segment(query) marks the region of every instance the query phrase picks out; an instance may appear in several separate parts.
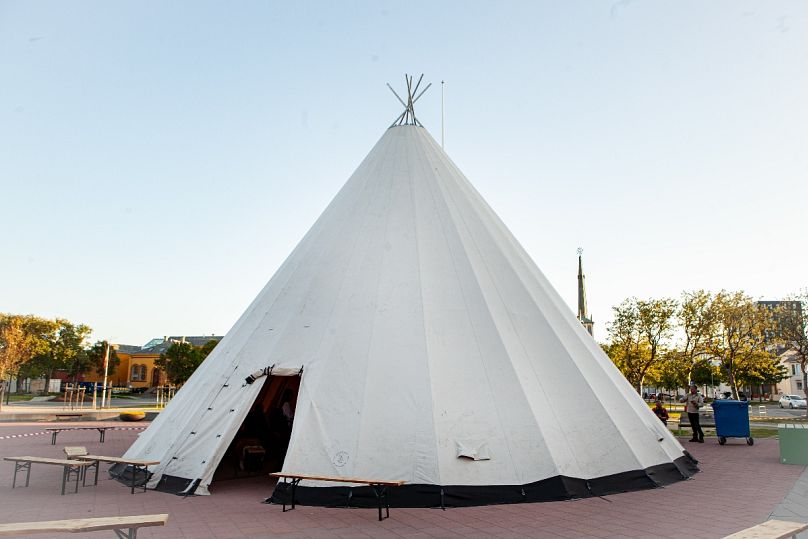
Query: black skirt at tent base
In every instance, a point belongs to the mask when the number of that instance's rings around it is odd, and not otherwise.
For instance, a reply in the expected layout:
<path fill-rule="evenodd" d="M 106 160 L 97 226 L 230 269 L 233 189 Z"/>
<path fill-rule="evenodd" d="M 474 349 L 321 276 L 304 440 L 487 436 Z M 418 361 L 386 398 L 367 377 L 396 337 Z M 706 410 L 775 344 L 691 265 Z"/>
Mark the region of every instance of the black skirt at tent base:
<path fill-rule="evenodd" d="M 410 508 L 429 507 L 465 507 L 487 505 L 557 501 L 607 495 L 662 487 L 689 478 L 699 471 L 696 460 L 686 451 L 683 456 L 670 463 L 588 480 L 562 476 L 558 476 L 524 485 L 498 485 L 484 486 L 408 484 L 400 487 L 392 487 L 387 490 L 387 497 L 390 507 Z M 295 496 L 297 505 L 311 506 L 372 508 L 378 506 L 378 500 L 371 486 L 302 487 L 298 485 Z M 265 499 L 265 503 L 290 505 L 291 501 L 291 483 L 279 482 L 270 498 Z"/>
<path fill-rule="evenodd" d="M 133 483 L 133 474 L 134 476 L 134 486 L 139 487 L 143 487 L 148 481 L 152 474 L 141 469 L 135 470 L 133 466 L 120 463 L 112 465 L 109 469 L 109 474 L 112 479 L 114 479 L 127 486 L 131 486 Z"/>

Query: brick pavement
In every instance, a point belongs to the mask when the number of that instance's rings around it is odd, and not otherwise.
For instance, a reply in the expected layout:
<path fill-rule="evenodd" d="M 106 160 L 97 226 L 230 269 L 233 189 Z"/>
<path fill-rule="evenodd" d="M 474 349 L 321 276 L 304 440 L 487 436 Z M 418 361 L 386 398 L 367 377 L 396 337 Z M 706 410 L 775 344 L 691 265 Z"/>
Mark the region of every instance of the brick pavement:
<path fill-rule="evenodd" d="M 271 491 L 271 483 L 263 478 L 221 482 L 212 486 L 213 495 L 187 498 L 156 492 L 129 494 L 129 489 L 106 477 L 104 465 L 98 487 L 80 488 L 78 494 L 59 495 L 61 468 L 33 465 L 30 487 L 11 490 L 12 463 L 0 462 L 0 522 L 29 521 L 96 516 L 127 515 L 169 512 L 168 527 L 141 530 L 139 538 L 213 538 L 230 539 L 276 537 L 297 538 L 339 537 L 453 537 L 488 538 L 545 537 L 549 538 L 624 537 L 720 537 L 766 520 L 792 488 L 806 467 L 779 465 L 777 440 L 759 440 L 752 448 L 735 439 L 720 447 L 713 437 L 704 444 L 683 443 L 701 462 L 702 471 L 691 480 L 660 489 L 566 502 L 506 505 L 452 509 L 392 509 L 390 519 L 378 523 L 375 510 L 302 507 L 284 514 L 279 507 L 260 503 Z M 140 431 L 109 431 L 102 445 L 94 431 L 61 432 L 54 447 L 50 445 L 50 435 L 0 439 L 0 456 L 23 455 L 61 457 L 64 445 L 85 445 L 89 451 L 109 455 L 121 455 Z M 40 431 L 55 424 L 14 424 L 0 424 L 0 436 Z M 111 538 L 112 533 L 100 532 L 69 537 Z M 61 535 L 41 535 L 44 539 Z M 121 427 L 132 424 L 110 423 Z"/>

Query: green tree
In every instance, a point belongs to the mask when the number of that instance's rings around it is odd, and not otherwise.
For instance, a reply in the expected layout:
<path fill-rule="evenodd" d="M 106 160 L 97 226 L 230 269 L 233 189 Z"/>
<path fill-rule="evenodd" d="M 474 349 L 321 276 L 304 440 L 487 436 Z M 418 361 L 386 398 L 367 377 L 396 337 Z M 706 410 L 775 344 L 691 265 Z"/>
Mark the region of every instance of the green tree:
<path fill-rule="evenodd" d="M 799 302 L 800 308 L 794 310 L 788 303 L 782 306 L 773 314 L 778 322 L 779 340 L 786 349 L 792 352 L 799 365 L 802 374 L 803 390 L 807 398 L 808 398 L 808 356 L 808 327 L 806 323 L 805 310 L 808 305 L 808 295 L 804 293 L 792 295 L 789 300 Z M 808 415 L 808 409 L 805 414 Z"/>
<path fill-rule="evenodd" d="M 765 331 L 772 326 L 772 317 L 766 309 L 761 308 L 748 296 L 741 292 L 733 292 L 721 291 L 714 297 L 713 304 L 716 325 L 707 347 L 708 353 L 719 362 L 726 381 L 731 387 L 733 398 L 738 399 L 738 374 L 746 375 L 754 370 L 756 365 L 769 355 L 766 349 Z"/>
<path fill-rule="evenodd" d="M 71 378 L 75 381 L 87 369 L 88 361 L 84 347 L 85 343 L 91 332 L 91 328 L 83 324 L 76 324 L 64 319 L 55 319 L 56 330 L 49 340 L 47 348 L 35 358 L 35 365 L 41 369 L 41 373 L 32 373 L 32 375 L 43 375 L 46 379 L 46 389 L 55 370 L 66 370 Z"/>
<path fill-rule="evenodd" d="M 217 345 L 219 341 L 217 340 L 211 339 L 204 344 L 200 349 L 200 353 L 203 360 L 210 354 Z"/>
<path fill-rule="evenodd" d="M 109 347 L 108 373 L 113 373 L 120 363 L 120 359 L 115 349 L 106 341 L 97 341 L 85 350 L 90 368 L 94 368 L 95 372 L 99 375 L 103 375 L 105 371 L 104 364 L 104 360 L 106 356 L 108 345 Z"/>
<path fill-rule="evenodd" d="M 695 364 L 690 367 L 689 374 L 685 381 L 685 385 L 690 382 L 694 383 L 701 386 L 706 385 L 714 386 L 723 379 L 721 369 L 715 365 L 708 359 L 700 359 Z"/>
<path fill-rule="evenodd" d="M 201 348 L 195 347 L 189 343 L 185 342 L 174 342 L 154 363 L 165 371 L 168 379 L 174 384 L 179 385 L 183 384 L 189 378 L 204 359 L 201 352 Z"/>

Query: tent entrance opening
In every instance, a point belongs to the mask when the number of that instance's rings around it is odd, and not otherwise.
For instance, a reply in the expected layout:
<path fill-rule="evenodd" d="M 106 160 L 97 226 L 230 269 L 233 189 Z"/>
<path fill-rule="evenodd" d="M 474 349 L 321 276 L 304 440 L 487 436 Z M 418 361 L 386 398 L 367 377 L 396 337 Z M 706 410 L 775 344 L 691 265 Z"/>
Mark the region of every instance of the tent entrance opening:
<path fill-rule="evenodd" d="M 214 474 L 213 481 L 261 475 L 265 478 L 267 473 L 282 469 L 292 430 L 292 425 L 300 383 L 300 376 L 281 376 L 269 375 Z"/>

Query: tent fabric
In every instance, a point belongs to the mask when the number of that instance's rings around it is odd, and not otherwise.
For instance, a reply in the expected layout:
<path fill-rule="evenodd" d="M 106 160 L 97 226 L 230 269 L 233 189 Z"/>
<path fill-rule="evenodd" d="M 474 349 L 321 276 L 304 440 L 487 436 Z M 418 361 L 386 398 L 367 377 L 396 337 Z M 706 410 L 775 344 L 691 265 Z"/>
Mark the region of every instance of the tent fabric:
<path fill-rule="evenodd" d="M 282 471 L 319 475 L 407 481 L 411 492 L 432 492 L 444 486 L 470 502 L 495 503 L 498 495 L 526 485 L 542 500 L 541 485 L 573 484 L 572 493 L 580 493 L 579 482 L 618 477 L 617 487 L 646 488 L 691 475 L 696 469 L 679 444 L 608 359 L 507 228 L 423 127 L 405 125 L 390 127 L 244 314 L 158 417 L 126 453 L 126 457 L 160 460 L 148 485 L 177 492 L 207 494 L 213 473 L 267 378 L 247 384 L 245 378 L 269 366 L 287 375 L 303 369 L 292 433 Z M 303 481 L 299 492 L 333 490 L 334 483 Z M 472 445 L 486 454 L 479 460 L 458 455 L 458 447 Z M 648 478 L 658 469 L 667 470 L 661 483 Z M 423 505 L 435 505 L 434 496 L 423 494 Z"/>

